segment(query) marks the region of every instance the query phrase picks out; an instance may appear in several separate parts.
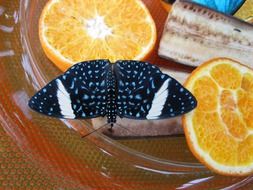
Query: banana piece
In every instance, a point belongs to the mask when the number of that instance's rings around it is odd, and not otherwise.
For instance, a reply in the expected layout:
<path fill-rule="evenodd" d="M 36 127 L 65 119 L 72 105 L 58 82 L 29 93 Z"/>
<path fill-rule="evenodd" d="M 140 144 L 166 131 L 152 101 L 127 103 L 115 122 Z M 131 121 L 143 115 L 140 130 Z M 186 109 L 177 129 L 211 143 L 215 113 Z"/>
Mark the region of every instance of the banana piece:
<path fill-rule="evenodd" d="M 227 57 L 238 61 L 252 68 L 253 68 L 253 25 L 238 19 L 234 17 L 228 16 L 210 9 L 204 7 L 195 3 L 183 0 L 177 0 L 174 4 L 168 16 L 160 43 L 158 52 L 159 56 L 187 65 L 196 66 L 207 60 L 217 57 Z"/>

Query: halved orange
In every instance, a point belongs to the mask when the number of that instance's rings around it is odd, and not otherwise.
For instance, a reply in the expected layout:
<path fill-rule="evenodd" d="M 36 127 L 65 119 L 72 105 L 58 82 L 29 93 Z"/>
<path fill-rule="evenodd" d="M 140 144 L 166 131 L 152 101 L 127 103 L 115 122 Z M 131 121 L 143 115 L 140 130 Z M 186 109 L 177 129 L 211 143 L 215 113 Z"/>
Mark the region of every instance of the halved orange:
<path fill-rule="evenodd" d="M 63 71 L 78 62 L 86 60 L 101 59 L 108 59 L 113 62 L 120 59 L 129 59 L 142 60 L 150 53 L 154 46 L 156 41 L 156 29 L 155 24 L 148 10 L 141 0 L 55 0 L 50 0 L 44 8 L 40 17 L 39 28 L 39 35 L 42 46 L 48 58 L 54 63 Z"/>
<path fill-rule="evenodd" d="M 168 12 L 170 12 L 172 6 L 168 1 L 164 0 L 160 0 L 160 2 L 165 10 Z M 172 3 L 172 2 L 171 1 L 171 3 Z"/>
<path fill-rule="evenodd" d="M 193 154 L 204 164 L 211 169 L 221 174 L 238 176 L 253 173 L 253 71 L 249 68 L 233 60 L 225 58 L 218 58 L 209 61 L 203 64 L 192 73 L 185 83 L 185 87 L 194 94 L 198 102 L 197 108 L 191 112 L 183 116 L 183 124 L 186 138 L 189 146 Z"/>

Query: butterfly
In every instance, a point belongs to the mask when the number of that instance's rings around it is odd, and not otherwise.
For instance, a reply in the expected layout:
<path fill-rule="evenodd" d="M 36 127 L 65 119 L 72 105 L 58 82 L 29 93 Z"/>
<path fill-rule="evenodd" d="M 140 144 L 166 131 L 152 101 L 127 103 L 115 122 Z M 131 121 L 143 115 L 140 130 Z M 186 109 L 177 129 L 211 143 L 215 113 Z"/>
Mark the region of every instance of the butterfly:
<path fill-rule="evenodd" d="M 192 0 L 192 1 L 208 7 L 226 14 L 233 15 L 242 5 L 245 1 L 246 0 Z"/>
<path fill-rule="evenodd" d="M 116 123 L 116 117 L 145 120 L 162 119 L 177 116 L 188 112 L 195 108 L 197 104 L 195 97 L 177 81 L 171 77 L 161 72 L 159 68 L 147 62 L 127 60 L 120 60 L 113 64 L 106 60 L 92 60 L 78 63 L 73 66 L 64 73 L 50 82 L 33 96 L 29 101 L 29 105 L 33 110 L 46 115 L 60 118 L 75 119 L 86 119 L 100 117 L 107 117 L 107 123 L 113 127 L 113 124 Z"/>

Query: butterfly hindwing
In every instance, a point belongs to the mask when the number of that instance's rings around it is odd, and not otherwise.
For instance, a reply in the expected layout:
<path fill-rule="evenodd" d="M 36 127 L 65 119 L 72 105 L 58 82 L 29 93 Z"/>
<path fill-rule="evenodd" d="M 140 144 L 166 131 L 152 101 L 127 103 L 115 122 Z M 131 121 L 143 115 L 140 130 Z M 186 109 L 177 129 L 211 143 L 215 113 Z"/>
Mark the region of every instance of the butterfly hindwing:
<path fill-rule="evenodd" d="M 29 102 L 29 106 L 33 109 L 41 113 L 51 116 L 63 118 L 68 118 L 72 119 L 77 118 L 91 118 L 105 115 L 106 103 L 106 77 L 107 73 L 110 68 L 110 64 L 108 60 L 98 60 L 94 61 L 89 61 L 78 63 L 73 66 L 62 75 L 52 81 L 43 88 L 37 93 L 33 96 Z"/>
<path fill-rule="evenodd" d="M 192 0 L 195 2 L 204 6 L 208 7 L 217 11 L 219 11 L 226 14 L 233 15 L 242 5 L 245 1 L 246 0 Z"/>
<path fill-rule="evenodd" d="M 118 115 L 121 117 L 125 117 L 135 119 L 161 119 L 165 118 L 172 117 L 183 114 L 191 110 L 196 107 L 196 100 L 190 92 L 181 85 L 181 84 L 171 77 L 167 75 L 162 73 L 159 68 L 155 66 L 145 62 L 135 61 L 117 61 L 115 67 L 115 72 L 117 77 L 117 81 L 118 90 L 117 99 Z"/>

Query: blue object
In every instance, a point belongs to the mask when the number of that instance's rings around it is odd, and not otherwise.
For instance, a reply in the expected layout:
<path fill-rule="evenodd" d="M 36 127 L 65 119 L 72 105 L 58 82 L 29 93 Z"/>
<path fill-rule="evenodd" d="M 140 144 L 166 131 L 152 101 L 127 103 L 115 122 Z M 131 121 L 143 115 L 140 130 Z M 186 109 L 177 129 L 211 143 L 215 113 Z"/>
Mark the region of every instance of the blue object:
<path fill-rule="evenodd" d="M 79 63 L 73 66 L 62 75 L 53 80 L 32 97 L 29 102 L 29 106 L 36 111 L 46 115 L 62 118 L 77 119 L 85 119 L 99 117 L 107 117 L 107 123 L 113 125 L 116 121 L 116 116 L 134 119 L 160 119 L 178 116 L 190 111 L 196 107 L 197 102 L 194 96 L 178 82 L 171 77 L 161 72 L 159 68 L 146 62 L 126 60 L 118 61 L 112 65 L 108 60 L 93 60 Z"/>
<path fill-rule="evenodd" d="M 233 15 L 242 5 L 245 1 L 246 0 L 191 0 L 193 1 L 207 7 L 211 8 L 215 10 L 226 14 Z"/>

